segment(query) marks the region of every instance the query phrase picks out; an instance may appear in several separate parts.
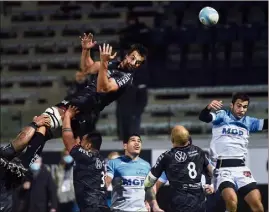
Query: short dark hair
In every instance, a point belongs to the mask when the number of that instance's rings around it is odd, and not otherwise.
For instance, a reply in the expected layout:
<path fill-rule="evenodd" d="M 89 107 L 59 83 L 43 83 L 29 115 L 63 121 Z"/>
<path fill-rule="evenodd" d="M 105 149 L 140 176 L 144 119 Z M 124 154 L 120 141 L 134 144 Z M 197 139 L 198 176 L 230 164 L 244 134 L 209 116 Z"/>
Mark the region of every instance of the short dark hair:
<path fill-rule="evenodd" d="M 123 140 L 123 143 L 127 144 L 130 138 L 134 136 L 139 137 L 142 142 L 141 136 L 140 135 L 133 133 L 135 134 L 131 134 L 128 138 Z"/>
<path fill-rule="evenodd" d="M 235 93 L 232 97 L 232 102 L 233 104 L 239 99 L 243 101 L 247 101 L 250 102 L 250 98 L 249 97 L 246 93 L 242 93 L 238 92 L 239 93 Z"/>
<path fill-rule="evenodd" d="M 128 55 L 132 53 L 133 51 L 137 51 L 142 57 L 146 59 L 148 54 L 148 51 L 146 47 L 141 44 L 134 44 L 132 45 L 131 45 L 127 53 Z"/>
<path fill-rule="evenodd" d="M 87 141 L 91 143 L 92 147 L 93 148 L 97 150 L 100 150 L 102 143 L 102 137 L 100 133 L 96 131 L 94 131 L 89 133 L 88 133 L 86 137 Z"/>

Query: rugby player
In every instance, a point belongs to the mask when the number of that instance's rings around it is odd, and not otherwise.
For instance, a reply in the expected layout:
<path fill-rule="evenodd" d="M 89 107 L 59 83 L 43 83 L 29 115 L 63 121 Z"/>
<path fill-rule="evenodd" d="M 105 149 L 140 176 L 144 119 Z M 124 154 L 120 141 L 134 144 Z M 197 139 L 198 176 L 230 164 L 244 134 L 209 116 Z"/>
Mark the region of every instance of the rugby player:
<path fill-rule="evenodd" d="M 207 159 L 203 150 L 194 145 L 190 144 L 189 140 L 190 136 L 188 131 L 182 126 L 175 126 L 172 131 L 171 135 L 171 139 L 173 146 L 173 148 L 160 155 L 156 163 L 147 176 L 144 184 L 146 191 L 153 187 L 163 172 L 165 172 L 169 181 L 171 194 L 171 199 L 169 203 L 168 210 L 170 212 L 200 212 L 205 211 L 205 196 L 201 182 L 202 174 L 204 171 L 212 176 L 212 167 Z M 153 192 L 152 196 L 156 195 Z"/>
<path fill-rule="evenodd" d="M 93 128 L 93 121 L 106 106 L 120 97 L 124 93 L 126 89 L 132 82 L 134 71 L 146 60 L 147 50 L 144 46 L 137 44 L 133 44 L 122 61 L 110 61 L 115 58 L 116 54 L 112 54 L 112 47 L 108 44 L 103 44 L 103 47 L 99 46 L 100 56 L 100 61 L 93 62 L 91 58 L 87 53 L 95 44 L 92 40 L 92 34 L 86 40 L 82 41 L 83 50 L 82 55 L 88 56 L 87 61 L 91 60 L 91 63 L 85 63 L 82 69 L 86 73 L 94 75 L 84 89 L 70 96 L 68 96 L 60 103 L 55 106 L 49 108 L 44 112 L 50 115 L 51 121 L 51 128 L 56 128 L 62 125 L 62 118 L 69 105 L 77 107 L 80 112 L 76 117 L 77 122 L 81 125 L 79 128 L 83 133 L 89 131 Z M 84 45 L 83 42 L 85 42 L 90 45 Z"/>
<path fill-rule="evenodd" d="M 43 149 L 46 140 L 50 138 L 45 134 L 47 126 L 49 128 L 50 120 L 48 116 L 42 115 L 38 117 L 34 117 L 33 121 L 28 126 L 24 127 L 14 140 L 6 146 L 0 148 L 0 212 L 8 212 L 12 211 L 12 195 L 13 189 L 19 186 L 24 176 L 28 173 L 28 169 L 31 164 L 39 157 Z M 19 154 L 27 147 L 26 152 L 22 155 L 20 159 L 18 158 Z"/>
<path fill-rule="evenodd" d="M 112 183 L 113 188 L 112 192 L 111 211 L 148 211 L 145 201 L 145 199 L 149 202 L 152 210 L 160 212 L 162 211 L 159 207 L 157 203 L 156 199 L 148 197 L 148 193 L 145 198 L 144 181 L 150 169 L 150 164 L 144 160 L 139 157 L 141 151 L 142 143 L 140 136 L 136 135 L 131 135 L 128 140 L 124 142 L 123 147 L 124 145 L 125 154 L 115 159 L 108 161 L 106 181 L 107 187 Z M 152 193 L 153 191 L 149 190 L 148 192 Z"/>
<path fill-rule="evenodd" d="M 237 93 L 232 96 L 232 101 L 230 105 L 230 110 L 221 110 L 223 105 L 222 101 L 214 100 L 201 111 L 199 118 L 202 121 L 207 123 L 212 122 L 213 125 L 212 130 L 212 139 L 210 145 L 210 155 L 211 159 L 216 165 L 216 169 L 214 177 L 215 181 L 215 189 L 220 191 L 226 205 L 226 210 L 233 212 L 237 211 L 238 197 L 237 199 L 236 191 L 241 195 L 253 211 L 263 212 L 264 210 L 261 200 L 261 195 L 257 187 L 256 182 L 250 170 L 245 163 L 247 152 L 249 133 L 260 131 L 267 129 L 268 131 L 268 119 L 262 119 L 246 116 L 250 100 L 249 96 L 244 93 Z M 212 109 L 217 110 L 217 112 L 211 112 Z"/>
<path fill-rule="evenodd" d="M 105 181 L 105 163 L 104 158 L 100 155 L 99 151 L 102 143 L 102 138 L 99 132 L 90 132 L 83 136 L 79 143 L 71 128 L 71 121 L 79 111 L 75 106 L 69 106 L 65 113 L 63 122 L 62 131 L 62 135 L 64 144 L 67 149 L 74 160 L 73 179 L 74 183 L 75 195 L 78 206 L 80 208 L 80 212 L 103 212 L 110 211 L 107 205 L 106 199 L 107 195 Z"/>

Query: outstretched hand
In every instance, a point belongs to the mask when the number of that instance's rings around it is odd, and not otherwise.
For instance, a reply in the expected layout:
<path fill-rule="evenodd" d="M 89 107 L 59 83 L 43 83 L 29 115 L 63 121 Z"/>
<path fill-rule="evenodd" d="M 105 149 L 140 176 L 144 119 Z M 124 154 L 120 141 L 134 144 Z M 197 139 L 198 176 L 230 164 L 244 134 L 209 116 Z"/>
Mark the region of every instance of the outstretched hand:
<path fill-rule="evenodd" d="M 95 40 L 93 43 L 93 35 L 94 34 L 90 33 L 88 35 L 85 33 L 84 32 L 83 36 L 80 36 L 81 41 L 81 45 L 83 49 L 88 50 L 92 48 L 96 45 L 97 42 Z"/>
<path fill-rule="evenodd" d="M 110 60 L 114 59 L 116 57 L 117 53 L 116 51 L 112 56 L 112 46 L 108 45 L 110 44 L 105 44 L 104 42 L 103 47 L 99 46 L 100 58 L 101 61 L 104 62 L 108 62 Z"/>

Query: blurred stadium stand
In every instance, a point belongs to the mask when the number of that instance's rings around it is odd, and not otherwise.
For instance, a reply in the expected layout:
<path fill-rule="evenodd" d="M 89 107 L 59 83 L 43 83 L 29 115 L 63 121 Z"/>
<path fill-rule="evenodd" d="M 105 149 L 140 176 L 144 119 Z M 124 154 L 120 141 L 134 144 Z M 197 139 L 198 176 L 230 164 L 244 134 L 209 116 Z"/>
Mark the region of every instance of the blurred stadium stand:
<path fill-rule="evenodd" d="M 255 114 L 261 117 L 268 115 L 268 2 L 139 2 L 78 2 L 38 1 L 34 2 L 26 1 L 17 2 L 1 2 L 1 49 L 1 138 L 8 138 L 13 137 L 23 125 L 29 122 L 32 116 L 39 114 L 48 106 L 59 102 L 66 93 L 66 88 L 74 78 L 75 71 L 79 69 L 79 65 L 81 49 L 78 36 L 85 32 L 93 32 L 97 41 L 111 43 L 117 52 L 120 48 L 120 33 L 127 25 L 127 16 L 138 17 L 139 21 L 145 24 L 149 30 L 147 36 L 142 36 L 140 41 L 148 46 L 150 55 L 148 63 L 151 78 L 150 85 L 149 103 L 144 114 L 142 127 L 144 134 L 166 134 L 174 123 L 181 123 L 190 128 L 193 133 L 207 133 L 209 129 L 204 124 L 197 121 L 198 112 L 213 98 L 223 99 L 227 107 L 233 93 L 239 91 L 245 91 L 251 94 L 250 114 Z M 220 14 L 220 20 L 216 27 L 208 28 L 204 27 L 199 23 L 198 16 L 199 10 L 205 6 L 213 6 Z M 115 105 L 111 104 L 102 114 L 98 127 L 105 134 L 115 134 Z M 92 53 L 94 58 L 98 59 L 97 47 Z"/>

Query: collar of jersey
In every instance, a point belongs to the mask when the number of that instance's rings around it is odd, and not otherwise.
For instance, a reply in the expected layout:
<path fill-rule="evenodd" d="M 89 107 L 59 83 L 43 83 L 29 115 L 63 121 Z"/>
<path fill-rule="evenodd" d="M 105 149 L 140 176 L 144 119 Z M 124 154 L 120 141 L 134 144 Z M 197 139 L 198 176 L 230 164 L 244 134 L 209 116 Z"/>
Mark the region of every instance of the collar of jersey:
<path fill-rule="evenodd" d="M 134 162 L 138 161 L 140 157 L 138 157 L 134 160 L 129 157 L 130 156 L 124 155 L 122 157 L 125 161 L 130 162 Z"/>
<path fill-rule="evenodd" d="M 243 117 L 239 119 L 234 116 L 230 110 L 229 111 L 229 115 L 233 120 L 238 121 L 239 121 L 245 118 L 245 116 L 243 116 Z"/>

